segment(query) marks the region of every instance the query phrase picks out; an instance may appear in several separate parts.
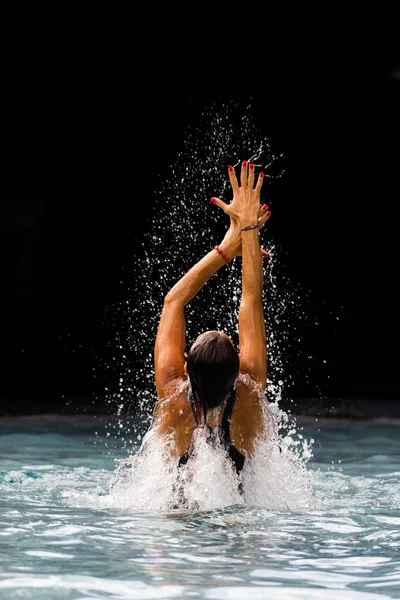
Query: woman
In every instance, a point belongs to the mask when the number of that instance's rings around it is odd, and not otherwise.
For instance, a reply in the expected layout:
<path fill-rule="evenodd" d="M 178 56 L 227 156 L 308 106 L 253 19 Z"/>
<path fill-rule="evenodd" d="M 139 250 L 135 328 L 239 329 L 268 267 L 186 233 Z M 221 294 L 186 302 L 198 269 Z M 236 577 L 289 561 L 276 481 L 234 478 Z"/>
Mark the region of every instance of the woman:
<path fill-rule="evenodd" d="M 264 394 L 267 380 L 267 355 L 265 326 L 262 303 L 263 283 L 262 255 L 267 253 L 260 247 L 259 230 L 270 217 L 267 205 L 260 206 L 260 193 L 264 175 L 260 172 L 255 185 L 255 167 L 244 160 L 241 165 L 240 185 L 233 167 L 229 165 L 228 172 L 234 200 L 229 204 L 215 198 L 210 199 L 230 217 L 230 227 L 221 243 L 208 253 L 176 283 L 165 297 L 155 343 L 155 375 L 158 398 L 155 411 L 155 423 L 158 434 L 162 436 L 169 451 L 179 464 L 185 464 L 190 458 L 194 432 L 199 428 L 207 427 L 211 440 L 217 438 L 224 444 L 227 453 L 239 474 L 247 457 L 252 456 L 259 438 L 265 438 L 268 431 L 268 412 Z M 185 324 L 184 307 L 192 299 L 215 272 L 237 255 L 242 255 L 242 294 L 239 312 L 239 354 L 228 336 L 224 332 L 208 331 L 201 334 L 191 346 L 185 363 L 184 357 L 185 341 Z"/>

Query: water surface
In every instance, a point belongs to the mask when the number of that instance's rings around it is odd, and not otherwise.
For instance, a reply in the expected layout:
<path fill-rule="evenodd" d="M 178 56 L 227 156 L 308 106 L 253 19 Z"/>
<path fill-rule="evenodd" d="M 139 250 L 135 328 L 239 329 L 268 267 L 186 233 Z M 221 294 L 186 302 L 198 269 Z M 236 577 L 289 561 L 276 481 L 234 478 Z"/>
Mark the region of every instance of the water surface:
<path fill-rule="evenodd" d="M 118 460 L 127 458 L 126 440 L 116 434 L 111 440 L 106 419 L 54 419 L 2 419 L 0 426 L 0 598 L 69 599 L 105 598 L 120 599 L 145 598 L 312 599 L 316 598 L 369 600 L 400 597 L 400 437 L 398 424 L 371 422 L 309 422 L 298 428 L 297 436 L 314 440 L 311 458 L 297 466 L 300 473 L 285 471 L 286 481 L 271 483 L 271 488 L 279 484 L 282 503 L 278 507 L 276 495 L 270 498 L 264 481 L 262 505 L 234 505 L 208 510 L 155 510 L 151 493 L 140 505 L 133 490 L 131 506 L 126 490 L 118 497 L 119 490 L 110 491 Z M 136 453 L 141 440 L 132 440 L 131 451 Z M 289 498 L 292 482 L 294 495 L 304 493 L 304 498 Z M 142 493 L 146 493 L 145 483 L 139 481 Z M 309 488 L 304 486 L 304 477 L 309 478 Z"/>

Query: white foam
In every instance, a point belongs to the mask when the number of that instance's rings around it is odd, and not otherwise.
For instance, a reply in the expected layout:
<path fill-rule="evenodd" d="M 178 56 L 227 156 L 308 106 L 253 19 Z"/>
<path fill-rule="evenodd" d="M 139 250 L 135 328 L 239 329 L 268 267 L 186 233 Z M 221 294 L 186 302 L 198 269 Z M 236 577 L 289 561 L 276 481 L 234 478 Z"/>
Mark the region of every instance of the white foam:
<path fill-rule="evenodd" d="M 129 458 L 120 460 L 114 473 L 109 496 L 101 498 L 101 502 L 114 507 L 131 508 L 137 511 L 185 509 L 194 510 L 213 510 L 235 505 L 243 505 L 280 510 L 308 508 L 313 504 L 312 487 L 307 462 L 312 455 L 310 442 L 297 436 L 297 429 L 277 404 L 265 404 L 265 412 L 270 424 L 268 438 L 259 440 L 253 457 L 246 459 L 242 472 L 238 476 L 223 447 L 219 443 L 209 444 L 207 440 L 207 430 L 196 430 L 193 441 L 193 452 L 187 464 L 178 468 L 176 458 L 171 458 L 167 452 L 166 447 L 154 428 L 150 429 L 145 436 L 139 452 Z M 243 485 L 243 494 L 239 490 L 239 484 Z"/>

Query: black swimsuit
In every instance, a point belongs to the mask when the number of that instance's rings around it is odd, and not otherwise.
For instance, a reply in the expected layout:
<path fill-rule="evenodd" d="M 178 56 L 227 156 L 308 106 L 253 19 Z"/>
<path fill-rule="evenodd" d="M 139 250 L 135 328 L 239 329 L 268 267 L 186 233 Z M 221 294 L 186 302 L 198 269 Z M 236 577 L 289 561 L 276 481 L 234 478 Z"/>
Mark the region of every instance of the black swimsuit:
<path fill-rule="evenodd" d="M 229 431 L 231 416 L 236 396 L 236 389 L 234 388 L 231 392 L 224 410 L 221 425 L 214 430 L 208 425 L 207 426 L 210 432 L 210 440 L 215 439 L 215 435 L 217 434 L 220 440 L 225 447 L 228 455 L 235 467 L 238 475 L 243 468 L 245 459 L 245 456 L 238 451 L 231 440 Z M 179 458 L 179 466 L 184 465 L 188 462 L 191 454 L 190 446 L 182 457 Z M 192 395 L 190 393 L 189 397 L 193 413 L 196 417 L 195 407 Z"/>

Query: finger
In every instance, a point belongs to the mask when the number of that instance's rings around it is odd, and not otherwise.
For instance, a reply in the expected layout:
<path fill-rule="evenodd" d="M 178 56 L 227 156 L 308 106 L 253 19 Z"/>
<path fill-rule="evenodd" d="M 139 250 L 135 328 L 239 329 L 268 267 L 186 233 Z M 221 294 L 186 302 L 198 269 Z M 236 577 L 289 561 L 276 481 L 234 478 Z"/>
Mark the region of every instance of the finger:
<path fill-rule="evenodd" d="M 260 218 L 264 215 L 268 208 L 268 206 L 267 204 L 263 204 L 263 205 L 259 207 L 259 211 L 258 218 Z"/>
<path fill-rule="evenodd" d="M 214 204 L 215 204 L 222 209 L 225 213 L 229 213 L 229 205 L 220 199 L 213 197 L 209 200 Z"/>
<path fill-rule="evenodd" d="M 247 186 L 247 180 L 248 164 L 246 160 L 245 159 L 242 163 L 241 172 L 241 180 L 240 184 L 242 188 Z"/>
<path fill-rule="evenodd" d="M 254 186 L 254 164 L 252 163 L 249 164 L 248 177 L 248 186 L 250 190 L 253 190 Z"/>
<path fill-rule="evenodd" d="M 264 178 L 264 173 L 262 172 L 260 172 L 257 182 L 255 190 L 257 194 L 261 194 L 260 193 L 262 186 Z"/>
<path fill-rule="evenodd" d="M 234 168 L 231 166 L 229 166 L 228 171 L 230 181 L 231 185 L 234 195 L 237 195 L 239 191 L 239 185 Z"/>
<path fill-rule="evenodd" d="M 263 214 L 258 220 L 258 225 L 259 229 L 261 229 L 265 223 L 270 217 L 271 215 L 271 211 L 268 211 Z"/>
<path fill-rule="evenodd" d="M 269 255 L 267 251 L 262 248 L 261 247 L 261 251 L 262 255 L 266 258 L 269 258 Z"/>

